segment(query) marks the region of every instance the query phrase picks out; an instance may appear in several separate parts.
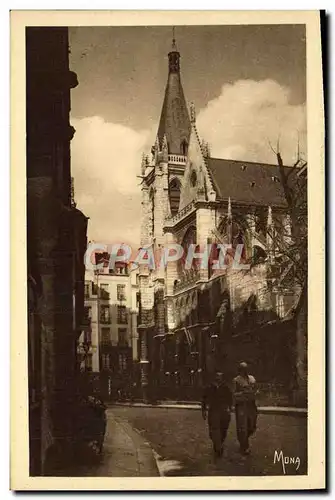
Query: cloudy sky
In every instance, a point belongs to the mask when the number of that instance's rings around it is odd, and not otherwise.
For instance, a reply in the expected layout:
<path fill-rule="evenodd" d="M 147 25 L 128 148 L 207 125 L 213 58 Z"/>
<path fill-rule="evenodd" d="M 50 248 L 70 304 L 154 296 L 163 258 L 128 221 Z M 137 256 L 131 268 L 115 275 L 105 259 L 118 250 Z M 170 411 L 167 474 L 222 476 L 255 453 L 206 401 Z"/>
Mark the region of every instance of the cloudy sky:
<path fill-rule="evenodd" d="M 141 212 L 139 179 L 140 165 L 142 152 L 148 152 L 155 139 L 167 80 L 167 54 L 171 47 L 172 27 L 70 27 L 70 68 L 78 74 L 79 86 L 71 92 L 71 121 L 77 131 L 72 143 L 72 169 L 75 180 L 76 205 L 90 217 L 88 239 L 106 243 L 123 242 L 138 246 Z M 181 54 L 181 74 L 186 100 L 195 104 L 197 115 L 197 125 L 200 136 L 210 143 L 212 156 L 273 163 L 275 159 L 268 142 L 275 144 L 279 136 L 282 154 L 287 165 L 295 161 L 298 136 L 301 150 L 306 151 L 306 86 L 305 29 L 303 25 L 259 26 L 192 26 L 176 27 L 177 46 Z"/>

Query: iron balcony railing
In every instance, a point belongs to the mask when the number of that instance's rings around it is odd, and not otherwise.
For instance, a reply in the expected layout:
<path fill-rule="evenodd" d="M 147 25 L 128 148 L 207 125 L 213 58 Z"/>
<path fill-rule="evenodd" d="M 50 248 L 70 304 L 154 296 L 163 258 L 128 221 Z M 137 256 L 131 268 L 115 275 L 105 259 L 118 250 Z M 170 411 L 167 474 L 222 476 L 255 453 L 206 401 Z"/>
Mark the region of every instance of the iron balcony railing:
<path fill-rule="evenodd" d="M 182 209 L 179 211 L 174 215 L 166 218 L 165 222 L 168 223 L 175 223 L 180 220 L 188 214 L 194 209 L 195 209 L 195 204 L 194 199 L 192 202 L 187 205 Z"/>

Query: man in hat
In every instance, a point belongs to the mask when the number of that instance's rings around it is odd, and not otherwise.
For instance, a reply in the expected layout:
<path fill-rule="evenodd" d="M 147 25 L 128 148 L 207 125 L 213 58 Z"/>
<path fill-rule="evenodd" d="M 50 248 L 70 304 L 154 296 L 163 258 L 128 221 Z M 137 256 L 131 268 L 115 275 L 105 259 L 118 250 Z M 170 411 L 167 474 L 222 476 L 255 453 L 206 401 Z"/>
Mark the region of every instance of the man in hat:
<path fill-rule="evenodd" d="M 223 446 L 227 433 L 231 416 L 231 409 L 233 402 L 232 393 L 224 379 L 223 373 L 217 372 L 213 381 L 204 391 L 202 406 L 202 414 L 205 421 L 208 413 L 208 418 L 209 436 L 213 443 L 214 454 L 219 457 L 222 456 Z"/>
<path fill-rule="evenodd" d="M 250 453 L 249 438 L 256 430 L 257 417 L 256 394 L 256 381 L 254 377 L 248 373 L 248 366 L 246 362 L 241 362 L 238 369 L 238 375 L 233 380 L 233 388 L 235 404 L 236 425 L 237 433 L 237 437 L 240 444 L 240 449 L 242 454 L 246 455 Z"/>

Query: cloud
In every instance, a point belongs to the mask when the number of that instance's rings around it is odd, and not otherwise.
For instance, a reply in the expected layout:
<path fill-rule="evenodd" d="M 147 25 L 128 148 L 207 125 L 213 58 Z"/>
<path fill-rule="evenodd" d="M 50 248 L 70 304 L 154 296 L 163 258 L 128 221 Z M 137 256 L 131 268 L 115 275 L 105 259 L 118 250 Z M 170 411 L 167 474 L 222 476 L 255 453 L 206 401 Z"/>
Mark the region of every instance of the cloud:
<path fill-rule="evenodd" d="M 275 149 L 279 137 L 281 153 L 286 164 L 293 164 L 296 158 L 298 139 L 299 138 L 301 152 L 307 153 L 306 144 L 306 105 L 290 105 L 290 90 L 271 80 L 258 81 L 246 80 L 241 80 L 232 84 L 223 86 L 219 97 L 209 102 L 207 106 L 199 112 L 197 119 L 197 125 L 200 135 L 211 145 L 211 153 L 214 157 L 275 163 L 276 159 L 270 147 L 269 141 Z"/>
<path fill-rule="evenodd" d="M 138 245 L 140 236 L 141 199 L 140 180 L 136 177 L 139 173 L 142 151 L 147 150 L 152 138 L 152 131 L 147 130 L 139 131 L 117 124 L 105 122 L 101 117 L 96 116 L 82 119 L 72 119 L 71 122 L 76 130 L 71 146 L 72 174 L 74 178 L 75 197 L 78 208 L 90 218 L 88 234 L 89 239 L 105 243 L 122 242 Z"/>
<path fill-rule="evenodd" d="M 141 200 L 140 180 L 136 176 L 140 173 L 141 153 L 150 151 L 150 146 L 154 143 L 157 127 L 147 130 L 139 131 L 117 124 L 105 122 L 101 117 L 96 116 L 87 118 L 70 120 L 77 130 L 71 145 L 72 171 L 75 181 L 75 196 L 78 207 L 90 218 L 88 234 L 89 239 L 108 243 L 127 243 L 137 248 L 140 242 Z M 223 85 L 220 97 L 209 102 L 207 106 L 198 113 L 197 124 L 200 136 L 210 143 L 212 155 L 217 157 L 274 163 L 275 158 L 268 141 L 275 147 L 279 136 L 281 153 L 286 164 L 292 164 L 296 158 L 298 130 L 300 138 L 300 149 L 306 153 L 306 112 L 305 105 L 290 105 L 290 90 L 271 80 L 260 81 L 242 80 L 230 85 Z"/>

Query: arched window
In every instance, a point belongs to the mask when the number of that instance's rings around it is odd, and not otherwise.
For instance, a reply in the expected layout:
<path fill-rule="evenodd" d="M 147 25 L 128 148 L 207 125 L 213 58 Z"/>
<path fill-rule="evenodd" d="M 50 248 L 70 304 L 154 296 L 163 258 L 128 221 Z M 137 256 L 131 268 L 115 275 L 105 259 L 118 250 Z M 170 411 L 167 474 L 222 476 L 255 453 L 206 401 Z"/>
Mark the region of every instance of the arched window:
<path fill-rule="evenodd" d="M 182 242 L 182 246 L 184 250 L 184 254 L 185 252 L 187 253 L 189 245 L 192 244 L 196 244 L 196 228 L 193 226 L 192 226 L 188 228 L 183 238 Z"/>
<path fill-rule="evenodd" d="M 186 156 L 188 152 L 188 145 L 186 140 L 184 139 L 181 143 L 181 154 L 185 156 Z"/>
<path fill-rule="evenodd" d="M 170 183 L 169 186 L 169 195 L 170 203 L 171 215 L 173 216 L 177 213 L 179 209 L 180 195 L 180 182 L 177 178 L 173 178 Z"/>
<path fill-rule="evenodd" d="M 184 252 L 183 253 L 183 258 L 178 261 L 180 266 L 182 267 L 181 269 L 182 273 L 185 269 L 185 265 L 187 256 L 188 255 L 189 247 L 192 244 L 196 244 L 196 229 L 193 225 L 187 229 L 187 230 L 184 236 L 181 244 Z M 197 268 L 197 264 L 195 259 L 193 259 L 192 264 L 192 268 L 195 269 Z"/>
<path fill-rule="evenodd" d="M 243 218 L 239 218 L 237 222 L 233 220 L 232 224 L 231 233 L 231 241 L 232 245 L 233 253 L 237 250 L 238 245 L 242 245 L 241 250 L 241 258 L 242 262 L 246 260 L 247 256 L 247 242 L 246 235 L 245 222 Z"/>
<path fill-rule="evenodd" d="M 197 183 L 197 175 L 195 170 L 192 170 L 191 177 L 190 176 L 191 186 L 194 187 L 195 187 Z"/>

